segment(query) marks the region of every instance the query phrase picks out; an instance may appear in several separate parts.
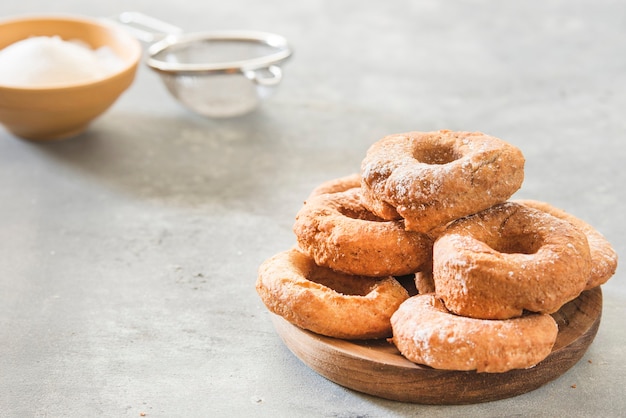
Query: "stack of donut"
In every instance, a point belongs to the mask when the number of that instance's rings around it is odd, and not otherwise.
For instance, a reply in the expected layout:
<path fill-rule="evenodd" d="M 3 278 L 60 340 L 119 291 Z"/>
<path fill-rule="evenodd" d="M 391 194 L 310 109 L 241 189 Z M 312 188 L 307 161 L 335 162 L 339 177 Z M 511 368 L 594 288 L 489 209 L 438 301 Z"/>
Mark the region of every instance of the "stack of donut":
<path fill-rule="evenodd" d="M 520 150 L 503 140 L 477 132 L 455 132 L 444 130 L 433 132 L 412 132 L 388 136 L 373 144 L 362 161 L 360 173 L 322 183 L 311 192 L 295 219 L 293 228 L 298 245 L 265 261 L 259 268 L 256 289 L 267 308 L 295 325 L 326 336 L 345 339 L 388 338 L 406 358 L 415 363 L 446 370 L 473 370 L 494 373 L 533 366 L 549 356 L 559 329 L 551 315 L 585 291 L 605 283 L 616 271 L 618 257 L 608 241 L 589 224 L 544 202 L 509 199 L 523 184 L 525 158 Z"/>

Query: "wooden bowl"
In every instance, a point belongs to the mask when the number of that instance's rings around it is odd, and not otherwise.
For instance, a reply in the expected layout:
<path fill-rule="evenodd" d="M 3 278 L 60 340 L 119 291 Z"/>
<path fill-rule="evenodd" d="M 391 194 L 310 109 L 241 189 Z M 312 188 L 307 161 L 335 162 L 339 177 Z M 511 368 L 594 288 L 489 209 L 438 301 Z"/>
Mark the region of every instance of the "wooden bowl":
<path fill-rule="evenodd" d="M 0 121 L 11 133 L 23 138 L 35 140 L 45 140 L 67 138 L 83 132 L 92 121 L 110 107 L 133 82 L 142 53 L 142 48 L 138 41 L 123 29 L 92 19 L 68 16 L 44 16 L 40 17 L 22 17 L 0 21 L 0 49 L 31 36 L 58 36 L 65 40 L 76 39 L 84 41 L 93 48 L 108 46 L 124 63 L 123 67 L 105 78 L 90 82 L 44 87 L 17 87 L 0 85 Z"/>
<path fill-rule="evenodd" d="M 593 340 L 599 327 L 602 308 L 602 292 L 598 287 L 583 293 L 576 299 L 565 305 L 553 316 L 559 325 L 559 333 L 551 354 L 534 368 L 515 370 L 504 373 L 483 373 L 439 370 L 415 364 L 404 358 L 394 346 L 385 340 L 353 341 L 343 340 L 322 336 L 296 327 L 278 316 L 272 315 L 274 326 L 286 346 L 303 362 L 321 375 L 338 384 L 354 390 L 383 398 L 400 401 L 427 404 L 470 404 L 497 400 L 515 396 L 534 390 L 560 376 L 580 360 Z"/>

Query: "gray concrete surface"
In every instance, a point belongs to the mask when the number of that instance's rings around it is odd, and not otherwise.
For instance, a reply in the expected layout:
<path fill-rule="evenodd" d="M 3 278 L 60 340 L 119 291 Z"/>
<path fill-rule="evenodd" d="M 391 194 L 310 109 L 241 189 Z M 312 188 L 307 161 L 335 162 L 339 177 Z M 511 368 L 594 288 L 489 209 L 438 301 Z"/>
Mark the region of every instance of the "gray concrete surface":
<path fill-rule="evenodd" d="M 605 234 L 620 254 L 625 254 L 626 150 L 626 3 L 617 0 L 496 2 L 490 1 L 333 2 L 329 1 L 103 1 L 2 2 L 0 16 L 62 12 L 96 17 L 113 15 L 125 10 L 140 10 L 189 30 L 238 28 L 274 31 L 290 39 L 296 50 L 277 95 L 257 112 L 237 119 L 209 120 L 189 113 L 170 97 L 154 73 L 142 66 L 134 85 L 86 134 L 68 141 L 40 144 L 23 141 L 0 129 L 0 417 L 229 417 L 252 416 L 283 417 L 368 417 L 399 416 L 460 417 L 625 416 L 626 285 L 621 269 L 604 288 L 604 311 L 599 333 L 580 363 L 558 379 L 533 392 L 511 399 L 469 406 L 424 406 L 377 399 L 337 386 L 310 370 L 287 350 L 273 330 L 269 315 L 255 292 L 256 269 L 264 259 L 293 245 L 292 221 L 306 194 L 322 181 L 356 171 L 367 147 L 385 134 L 416 130 L 479 130 L 502 138 L 520 147 L 527 158 L 525 183 L 516 196 L 548 201 L 583 218 Z"/>

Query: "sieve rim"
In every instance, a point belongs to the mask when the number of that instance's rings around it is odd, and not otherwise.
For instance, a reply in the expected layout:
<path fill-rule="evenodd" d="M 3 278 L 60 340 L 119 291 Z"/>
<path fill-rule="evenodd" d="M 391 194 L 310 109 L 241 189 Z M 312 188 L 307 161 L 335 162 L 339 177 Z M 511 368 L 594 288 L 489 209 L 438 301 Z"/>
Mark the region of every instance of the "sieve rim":
<path fill-rule="evenodd" d="M 220 31 L 203 32 L 182 34 L 172 34 L 148 47 L 146 63 L 149 67 L 158 72 L 180 74 L 221 73 L 243 72 L 267 67 L 279 64 L 291 57 L 293 51 L 287 40 L 283 36 L 268 32 L 252 31 L 237 31 L 226 30 Z M 273 48 L 277 51 L 262 56 L 248 59 L 210 63 L 184 63 L 170 62 L 155 58 L 155 56 L 175 46 L 187 45 L 199 41 L 213 41 L 249 42 L 262 44 Z"/>

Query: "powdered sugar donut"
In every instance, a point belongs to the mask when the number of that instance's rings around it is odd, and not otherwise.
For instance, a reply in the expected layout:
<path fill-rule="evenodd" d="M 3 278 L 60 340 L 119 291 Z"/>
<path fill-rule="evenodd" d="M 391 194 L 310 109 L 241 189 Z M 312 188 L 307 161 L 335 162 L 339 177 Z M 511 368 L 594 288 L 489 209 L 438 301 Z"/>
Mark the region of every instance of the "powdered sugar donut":
<path fill-rule="evenodd" d="M 419 294 L 434 293 L 435 291 L 435 285 L 432 272 L 432 265 L 428 265 L 430 267 L 424 268 L 420 271 L 415 273 L 414 280 L 415 286 Z"/>
<path fill-rule="evenodd" d="M 392 275 L 399 276 L 414 273 L 426 262 L 430 260 L 432 252 L 432 239 L 424 234 L 406 231 L 402 221 L 386 221 L 369 212 L 361 203 L 361 188 L 352 188 L 343 192 L 321 194 L 308 200 L 298 212 L 293 228 L 299 247 L 316 261 L 318 265 L 327 267 L 349 274 L 380 277 Z"/>
<path fill-rule="evenodd" d="M 390 317 L 402 302 L 408 298 L 408 292 L 392 277 L 378 278 L 352 276 L 336 272 L 327 268 L 317 266 L 311 258 L 296 249 L 292 249 L 275 255 L 261 264 L 256 284 L 256 289 L 267 308 L 272 312 L 283 317 L 290 322 L 300 327 L 320 334 L 337 338 L 352 339 L 367 339 L 388 337 L 391 333 Z"/>
<path fill-rule="evenodd" d="M 433 275 L 437 297 L 442 299 L 447 309 L 459 315 L 487 319 L 503 319 L 521 316 L 524 310 L 543 313 L 553 313 L 566 303 L 579 295 L 585 289 L 591 270 L 589 246 L 585 235 L 570 223 L 541 211 L 510 202 L 498 205 L 474 215 L 454 221 L 435 242 L 433 252 Z"/>
<path fill-rule="evenodd" d="M 388 136 L 373 144 L 369 149 L 361 165 L 361 183 L 364 205 L 372 212 L 384 219 L 404 219 L 406 228 L 413 231 L 428 232 L 451 221 L 477 212 L 507 200 L 512 194 L 520 188 L 524 177 L 524 157 L 519 149 L 497 138 L 477 132 L 456 132 L 442 130 L 435 132 L 412 132 Z"/>
<path fill-rule="evenodd" d="M 469 318 L 451 314 L 445 307 L 443 303 L 432 294 L 413 296 L 402 303 L 391 319 L 393 334 L 392 340 L 403 356 L 413 362 L 444 370 L 475 370 L 479 372 L 499 373 L 511 370 L 533 367 L 549 355 L 558 335 L 558 327 L 554 319 L 548 314 L 530 314 L 519 318 L 504 320 L 488 320 Z"/>
<path fill-rule="evenodd" d="M 571 223 L 585 234 L 589 244 L 591 260 L 591 272 L 585 290 L 588 290 L 605 283 L 613 276 L 616 270 L 618 262 L 618 257 L 616 252 L 605 237 L 591 225 L 575 216 L 566 212 L 547 203 L 534 200 L 517 200 L 514 202 L 546 212 L 558 218 L 563 219 Z"/>

